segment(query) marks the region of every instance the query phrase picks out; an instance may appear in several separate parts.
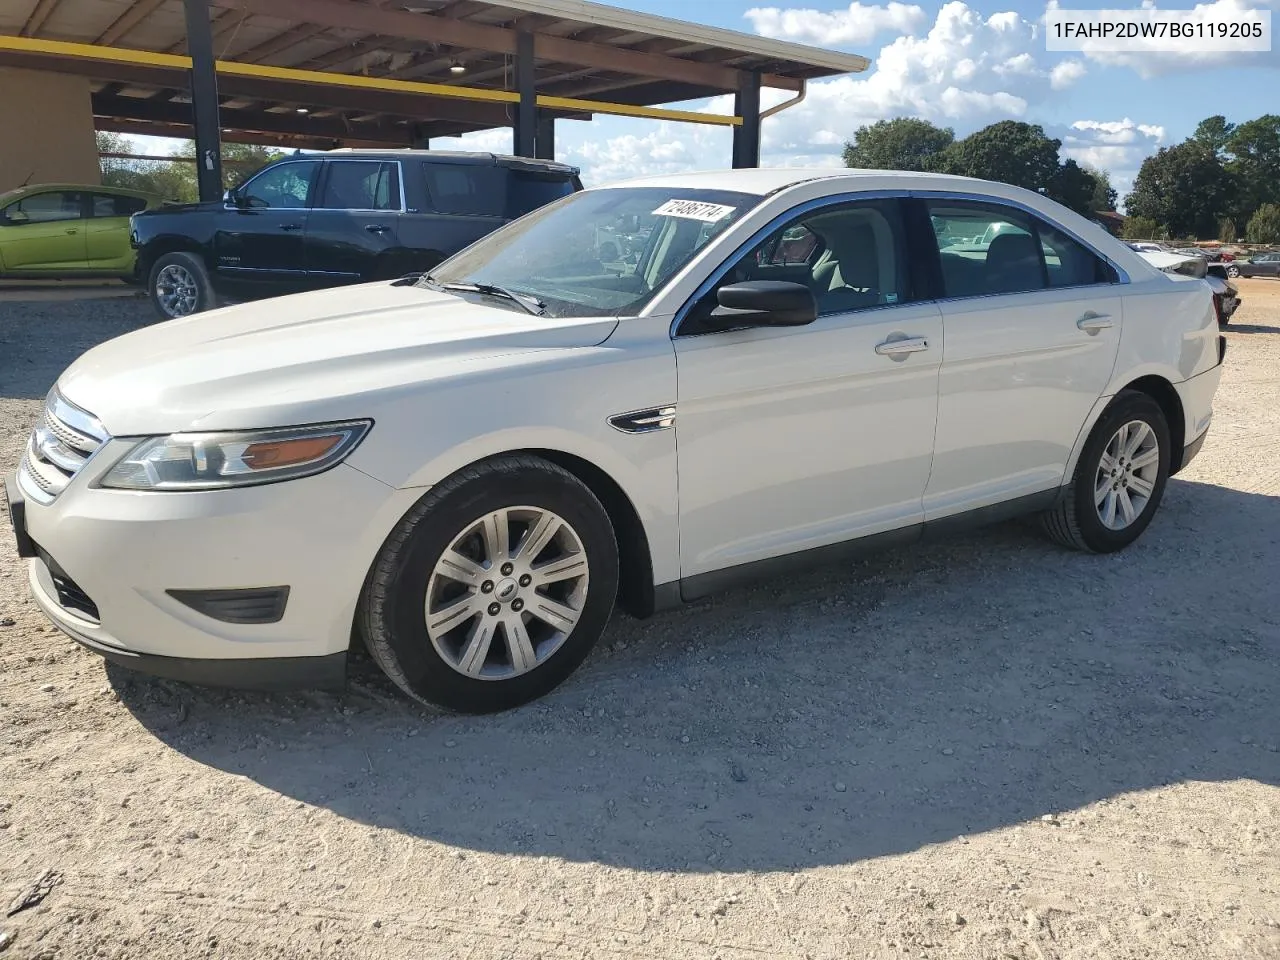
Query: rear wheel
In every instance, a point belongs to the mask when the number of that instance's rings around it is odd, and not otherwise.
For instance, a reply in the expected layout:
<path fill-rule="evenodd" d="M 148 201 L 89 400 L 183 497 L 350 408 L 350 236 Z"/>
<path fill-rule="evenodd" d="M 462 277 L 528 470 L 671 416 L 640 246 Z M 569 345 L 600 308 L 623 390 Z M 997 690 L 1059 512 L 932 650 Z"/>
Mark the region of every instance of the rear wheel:
<path fill-rule="evenodd" d="M 359 623 L 372 658 L 401 689 L 418 700 L 461 712 L 484 713 L 515 707 L 551 691 L 581 663 L 606 627 L 618 585 L 618 550 L 608 515 L 590 490 L 568 471 L 533 456 L 505 456 L 473 465 L 436 487 L 400 522 L 378 557 L 362 599 Z"/>
<path fill-rule="evenodd" d="M 159 257 L 152 266 L 149 276 L 148 291 L 154 307 L 163 319 L 175 319 L 216 307 L 216 299 L 205 265 L 199 256 L 185 252 L 172 252 Z"/>
<path fill-rule="evenodd" d="M 1059 505 L 1041 515 L 1042 526 L 1053 539 L 1067 547 L 1099 553 L 1113 552 L 1129 545 L 1143 533 L 1158 508 L 1168 478 L 1171 459 L 1170 431 L 1162 409 L 1150 396 L 1136 391 L 1122 391 L 1099 419 L 1084 446 L 1071 484 Z"/>
<path fill-rule="evenodd" d="M 1231 265 L 1226 268 L 1227 277 L 1236 278 L 1240 276 L 1240 271 L 1237 266 Z"/>

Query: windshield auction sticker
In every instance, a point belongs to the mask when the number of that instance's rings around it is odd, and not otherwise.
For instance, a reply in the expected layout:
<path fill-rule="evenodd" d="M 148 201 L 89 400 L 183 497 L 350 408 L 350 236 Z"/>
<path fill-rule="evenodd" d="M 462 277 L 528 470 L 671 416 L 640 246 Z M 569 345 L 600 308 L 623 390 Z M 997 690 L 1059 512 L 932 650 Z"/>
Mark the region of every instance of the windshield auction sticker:
<path fill-rule="evenodd" d="M 1271 11 L 1243 9 L 1214 4 L 1189 10 L 1159 10 L 1152 8 L 1121 10 L 1072 10 L 1053 8 L 1046 10 L 1046 50 L 1051 51 L 1115 52 L 1130 53 L 1157 52 L 1265 52 L 1271 50 Z"/>
<path fill-rule="evenodd" d="M 669 216 L 695 220 L 708 223 L 717 222 L 735 211 L 735 207 L 697 201 L 671 199 L 651 212 L 655 216 Z"/>

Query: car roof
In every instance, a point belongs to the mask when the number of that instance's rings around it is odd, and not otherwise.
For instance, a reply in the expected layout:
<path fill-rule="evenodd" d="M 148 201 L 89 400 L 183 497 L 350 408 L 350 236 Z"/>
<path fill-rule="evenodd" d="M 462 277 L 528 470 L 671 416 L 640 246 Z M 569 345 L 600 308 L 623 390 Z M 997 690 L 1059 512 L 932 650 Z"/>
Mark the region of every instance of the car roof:
<path fill-rule="evenodd" d="M 865 169 L 784 167 L 714 170 L 638 178 L 610 184 L 602 188 L 635 187 L 684 188 L 731 191 L 765 196 L 800 183 L 822 180 L 839 181 L 839 185 L 852 190 L 858 189 L 860 181 L 877 180 L 876 189 L 886 187 L 885 181 L 896 181 L 893 186 L 902 189 L 961 191 L 968 187 L 976 192 L 998 196 L 1019 189 L 990 181 L 937 173 Z"/>
<path fill-rule="evenodd" d="M 47 183 L 31 184 L 8 191 L 0 196 L 16 196 L 20 194 L 59 190 L 71 190 L 91 192 L 121 194 L 140 197 L 155 197 L 150 193 L 130 188 L 103 185 L 99 184 L 56 183 Z"/>
<path fill-rule="evenodd" d="M 332 150 L 315 152 L 310 155 L 350 157 L 357 158 L 398 157 L 415 157 L 425 160 L 436 160 L 442 162 L 488 164 L 579 174 L 579 168 L 554 161 L 475 151 L 446 151 L 411 148 L 338 148 Z"/>

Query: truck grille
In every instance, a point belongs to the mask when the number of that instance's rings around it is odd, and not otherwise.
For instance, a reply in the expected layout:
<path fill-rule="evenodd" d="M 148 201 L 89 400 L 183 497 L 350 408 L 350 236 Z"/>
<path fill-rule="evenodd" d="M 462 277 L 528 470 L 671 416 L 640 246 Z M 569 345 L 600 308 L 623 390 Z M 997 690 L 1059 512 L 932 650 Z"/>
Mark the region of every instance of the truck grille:
<path fill-rule="evenodd" d="M 20 475 L 29 496 L 40 503 L 51 503 L 93 455 L 111 437 L 95 417 L 64 399 L 55 388 L 48 395 L 42 417 L 33 430 L 20 465 Z"/>

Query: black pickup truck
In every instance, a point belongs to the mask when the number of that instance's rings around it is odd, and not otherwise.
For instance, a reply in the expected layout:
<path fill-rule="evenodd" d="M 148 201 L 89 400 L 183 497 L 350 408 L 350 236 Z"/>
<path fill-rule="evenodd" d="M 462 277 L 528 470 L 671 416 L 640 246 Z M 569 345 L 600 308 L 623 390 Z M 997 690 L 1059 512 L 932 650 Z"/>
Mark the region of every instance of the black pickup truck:
<path fill-rule="evenodd" d="M 502 225 L 541 206 L 582 189 L 577 168 L 551 162 L 488 154 L 409 150 L 345 150 L 295 154 L 268 164 L 217 202 L 172 206 L 133 215 L 130 240 L 137 253 L 137 281 L 145 284 L 158 313 L 169 319 L 212 308 L 223 302 L 245 300 L 329 286 L 392 278 L 411 272 L 427 270 Z"/>

